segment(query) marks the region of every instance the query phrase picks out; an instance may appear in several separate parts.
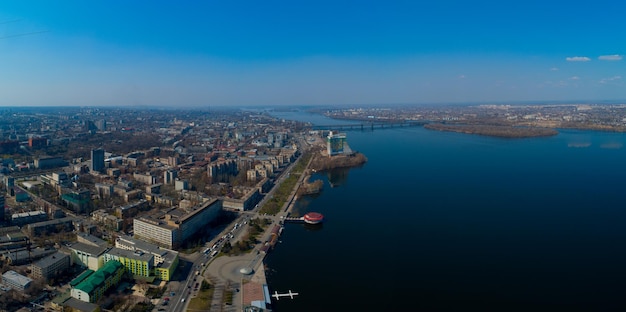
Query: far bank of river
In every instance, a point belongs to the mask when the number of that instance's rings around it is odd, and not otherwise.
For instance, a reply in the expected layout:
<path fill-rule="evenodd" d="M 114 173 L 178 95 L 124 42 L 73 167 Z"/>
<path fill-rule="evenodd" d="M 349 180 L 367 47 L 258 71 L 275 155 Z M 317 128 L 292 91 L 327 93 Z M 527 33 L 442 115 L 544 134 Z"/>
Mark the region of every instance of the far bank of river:
<path fill-rule="evenodd" d="M 469 134 L 473 134 L 505 138 L 525 138 L 538 137 L 553 136 L 558 134 L 557 130 L 549 128 L 529 127 L 502 126 L 482 125 L 449 124 L 436 123 L 425 124 L 424 128 L 439 131 L 448 131 Z"/>

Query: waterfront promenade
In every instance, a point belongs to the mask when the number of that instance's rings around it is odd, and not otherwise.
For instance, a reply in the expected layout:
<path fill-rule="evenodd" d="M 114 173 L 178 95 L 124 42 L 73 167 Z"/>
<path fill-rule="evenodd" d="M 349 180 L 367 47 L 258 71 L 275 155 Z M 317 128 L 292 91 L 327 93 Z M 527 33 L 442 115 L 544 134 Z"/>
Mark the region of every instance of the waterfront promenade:
<path fill-rule="evenodd" d="M 210 311 L 214 312 L 223 311 L 242 311 L 245 305 L 249 303 L 250 298 L 256 297 L 260 291 L 261 295 L 263 285 L 267 285 L 264 263 L 264 259 L 266 254 L 262 249 L 267 241 L 270 241 L 272 234 L 272 229 L 281 223 L 281 217 L 285 217 L 289 215 L 297 200 L 297 192 L 308 176 L 307 172 L 313 158 L 311 158 L 301 173 L 288 198 L 278 214 L 272 216 L 266 215 L 261 218 L 271 219 L 272 223 L 267 226 L 264 232 L 259 238 L 259 243 L 248 253 L 237 256 L 220 256 L 208 261 L 207 266 L 202 272 L 202 278 L 210 280 L 214 290 Z M 226 307 L 222 304 L 225 293 L 233 290 L 233 296 L 232 305 Z M 275 187 L 279 187 L 286 177 L 283 174 Z M 241 269 L 251 269 L 251 274 L 242 273 Z M 253 213 L 255 216 L 259 213 Z"/>

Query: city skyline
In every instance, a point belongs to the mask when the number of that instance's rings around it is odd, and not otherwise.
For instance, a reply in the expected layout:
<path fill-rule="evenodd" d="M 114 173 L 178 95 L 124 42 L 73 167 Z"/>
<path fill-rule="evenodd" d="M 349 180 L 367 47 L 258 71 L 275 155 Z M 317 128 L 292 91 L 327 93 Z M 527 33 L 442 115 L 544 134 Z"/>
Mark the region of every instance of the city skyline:
<path fill-rule="evenodd" d="M 426 104 L 437 103 L 553 101 L 598 101 L 626 99 L 624 84 L 626 44 L 614 33 L 626 25 L 620 14 L 626 6 L 616 0 L 584 6 L 563 1 L 503 3 L 453 1 L 443 4 L 436 3 L 320 2 L 309 5 L 282 1 L 186 4 L 105 2 L 100 3 L 27 1 L 0 5 L 0 89 L 3 95 L 0 106 L 126 106 L 201 107 L 205 106 Z"/>

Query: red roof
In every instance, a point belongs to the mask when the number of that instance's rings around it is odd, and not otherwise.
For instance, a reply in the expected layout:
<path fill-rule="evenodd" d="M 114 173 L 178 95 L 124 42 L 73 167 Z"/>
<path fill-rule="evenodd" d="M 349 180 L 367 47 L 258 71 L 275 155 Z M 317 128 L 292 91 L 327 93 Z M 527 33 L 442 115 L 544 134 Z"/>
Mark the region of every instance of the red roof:
<path fill-rule="evenodd" d="M 314 212 L 310 212 L 304 215 L 305 220 L 309 220 L 314 221 L 322 220 L 323 219 L 323 215 L 320 213 Z"/>

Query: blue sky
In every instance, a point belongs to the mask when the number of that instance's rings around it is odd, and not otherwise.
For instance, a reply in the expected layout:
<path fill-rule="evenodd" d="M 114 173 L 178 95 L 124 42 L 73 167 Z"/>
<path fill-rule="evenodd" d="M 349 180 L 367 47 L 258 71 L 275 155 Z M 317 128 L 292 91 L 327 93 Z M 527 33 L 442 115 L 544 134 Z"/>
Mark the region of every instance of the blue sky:
<path fill-rule="evenodd" d="M 553 1 L 350 1 L 156 1 L 2 1 L 0 8 L 0 106 L 85 105 L 199 106 L 246 105 L 301 105 L 429 103 L 556 101 L 591 101 L 626 100 L 626 18 L 626 4 L 619 0 L 587 2 Z"/>

